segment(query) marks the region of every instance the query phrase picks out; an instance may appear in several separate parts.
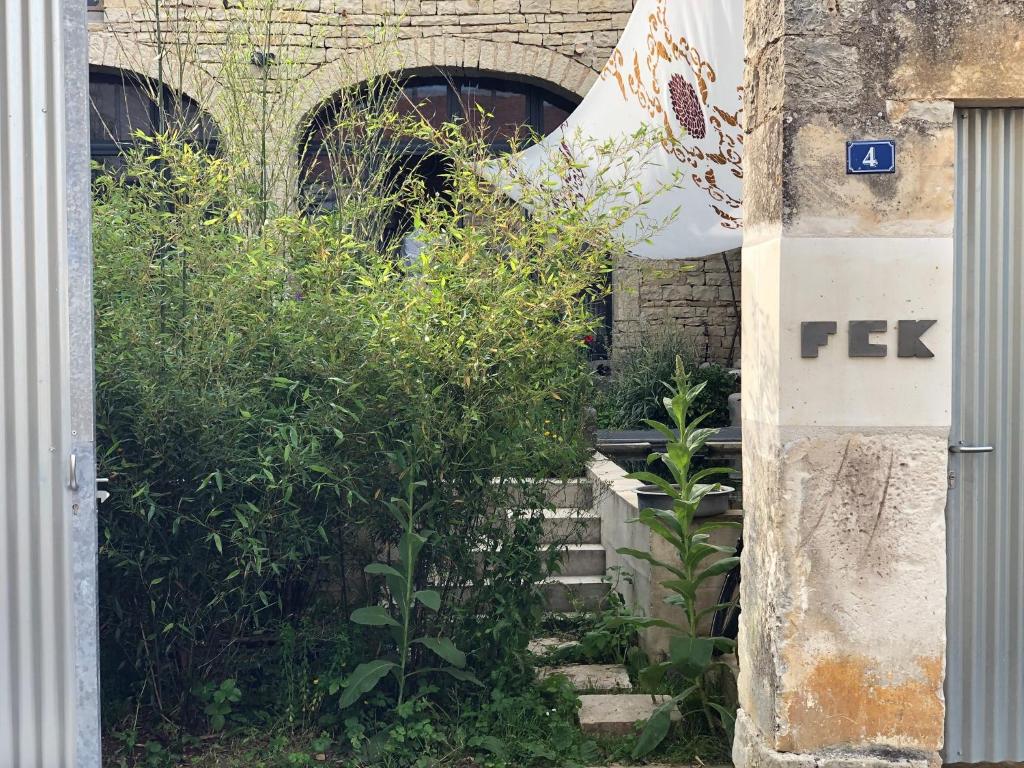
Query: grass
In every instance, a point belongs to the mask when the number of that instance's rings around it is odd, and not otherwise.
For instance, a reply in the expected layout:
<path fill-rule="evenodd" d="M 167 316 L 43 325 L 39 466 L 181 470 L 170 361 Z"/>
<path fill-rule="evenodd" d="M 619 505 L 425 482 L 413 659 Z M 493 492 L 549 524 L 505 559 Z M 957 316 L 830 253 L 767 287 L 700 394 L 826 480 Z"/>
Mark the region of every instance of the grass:
<path fill-rule="evenodd" d="M 278 727 L 270 729 L 248 728 L 206 737 L 183 736 L 171 739 L 162 739 L 155 735 L 136 744 L 122 732 L 108 739 L 104 745 L 104 768 L 293 768 L 297 766 L 347 766 L 347 762 L 338 756 L 335 742 L 324 734 Z"/>
<path fill-rule="evenodd" d="M 354 762 L 344 744 L 319 732 L 280 728 L 271 730 L 249 727 L 207 738 L 190 739 L 170 750 L 150 740 L 130 748 L 114 739 L 105 745 L 104 768 L 295 768 L 299 766 L 331 766 L 335 768 L 371 768 L 369 764 Z M 720 736 L 708 734 L 699 720 L 677 722 L 662 746 L 643 761 L 630 760 L 634 737 L 598 737 L 593 743 L 591 765 L 598 766 L 619 763 L 634 765 L 641 762 L 686 765 L 709 765 L 729 763 L 729 749 Z M 470 756 L 457 750 L 431 764 L 437 768 L 491 768 L 502 763 L 480 762 Z M 400 768 L 400 763 L 386 761 L 373 763 L 372 768 Z M 564 763 L 543 761 L 536 764 L 562 768 Z M 506 768 L 524 768 L 517 764 Z"/>
<path fill-rule="evenodd" d="M 441 711 L 436 707 L 415 705 L 391 724 L 404 732 L 371 758 L 356 759 L 352 746 L 373 751 L 363 727 L 376 732 L 371 717 L 356 725 L 336 723 L 329 734 L 319 729 L 297 727 L 268 715 L 242 711 L 223 733 L 198 737 L 184 734 L 169 724 L 145 735 L 133 734 L 129 728 L 113 732 L 105 747 L 105 768 L 292 768 L 296 766 L 334 766 L 338 768 L 582 768 L 618 764 L 664 763 L 680 765 L 710 765 L 730 762 L 730 746 L 720 733 L 711 733 L 703 717 L 691 717 L 674 724 L 663 744 L 643 761 L 630 759 L 637 735 L 597 738 L 581 733 L 576 720 L 577 695 L 563 678 L 554 678 L 505 694 L 495 692 L 489 700 L 453 704 L 456 709 Z M 577 642 L 575 646 L 535 658 L 537 666 L 582 663 L 626 664 L 633 680 L 645 661 L 634 630 L 613 624 L 627 610 L 613 586 L 608 600 L 599 611 L 547 615 L 542 629 L 547 635 Z"/>

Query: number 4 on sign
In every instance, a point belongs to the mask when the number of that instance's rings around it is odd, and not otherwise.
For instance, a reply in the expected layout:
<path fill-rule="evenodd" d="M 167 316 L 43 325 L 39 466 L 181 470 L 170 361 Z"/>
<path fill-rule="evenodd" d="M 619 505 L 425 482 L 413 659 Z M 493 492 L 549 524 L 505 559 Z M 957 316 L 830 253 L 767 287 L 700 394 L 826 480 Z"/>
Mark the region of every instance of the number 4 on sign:
<path fill-rule="evenodd" d="M 867 174 L 894 173 L 896 169 L 896 145 L 894 140 L 861 140 L 847 142 L 847 174 Z"/>

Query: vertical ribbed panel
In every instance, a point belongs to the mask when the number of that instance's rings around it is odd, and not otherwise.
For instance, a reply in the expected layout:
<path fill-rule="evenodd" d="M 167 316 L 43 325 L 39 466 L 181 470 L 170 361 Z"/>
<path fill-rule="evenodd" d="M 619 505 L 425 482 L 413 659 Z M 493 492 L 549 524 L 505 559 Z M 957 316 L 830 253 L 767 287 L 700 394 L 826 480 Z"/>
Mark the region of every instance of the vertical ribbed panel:
<path fill-rule="evenodd" d="M 1024 203 L 1024 109 L 970 109 L 957 112 L 957 182 L 954 406 L 952 442 L 968 445 L 992 445 L 993 453 L 952 454 L 951 467 L 956 482 L 948 507 L 948 549 L 949 561 L 946 762 L 1024 761 L 1024 450 Z"/>
<path fill-rule="evenodd" d="M 75 765 L 76 712 L 82 705 L 76 674 L 72 565 L 72 515 L 83 494 L 93 493 L 90 462 L 80 474 L 84 493 L 72 494 L 68 487 L 69 453 L 74 443 L 70 353 L 69 292 L 71 242 L 88 234 L 69 230 L 69 210 L 87 209 L 88 202 L 68 197 L 69 184 L 81 194 L 81 168 L 68 169 L 67 126 L 82 124 L 65 109 L 64 34 L 69 20 L 84 14 L 66 15 L 61 0 L 4 0 L 0 5 L 0 740 L 0 768 L 58 768 Z M 73 140 L 88 141 L 84 132 Z"/>

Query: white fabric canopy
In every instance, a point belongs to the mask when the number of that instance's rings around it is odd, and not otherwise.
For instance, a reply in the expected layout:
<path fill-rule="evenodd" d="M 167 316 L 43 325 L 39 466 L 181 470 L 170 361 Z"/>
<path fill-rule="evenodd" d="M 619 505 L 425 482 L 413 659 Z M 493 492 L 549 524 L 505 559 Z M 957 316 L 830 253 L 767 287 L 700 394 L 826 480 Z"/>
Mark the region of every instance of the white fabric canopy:
<path fill-rule="evenodd" d="M 667 224 L 648 241 L 633 246 L 635 256 L 656 259 L 698 258 L 741 246 L 742 141 L 743 0 L 638 0 L 620 41 L 594 86 L 565 123 L 541 142 L 516 157 L 517 173 L 530 180 L 544 175 L 553 153 L 570 154 L 583 176 L 596 173 L 595 145 L 613 143 L 645 131 L 658 139 L 655 147 L 645 146 L 643 160 L 623 158 L 623 173 L 652 199 L 645 204 L 643 217 Z M 561 186 L 580 187 L 581 179 L 556 180 Z M 635 141 L 631 151 L 639 154 Z"/>

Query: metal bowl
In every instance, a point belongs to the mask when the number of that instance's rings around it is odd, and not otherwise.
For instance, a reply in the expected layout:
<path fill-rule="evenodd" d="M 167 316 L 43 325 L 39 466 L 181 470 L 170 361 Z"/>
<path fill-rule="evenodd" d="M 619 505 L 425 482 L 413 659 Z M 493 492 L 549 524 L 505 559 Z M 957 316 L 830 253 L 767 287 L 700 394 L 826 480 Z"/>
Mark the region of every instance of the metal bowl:
<path fill-rule="evenodd" d="M 695 518 L 703 518 L 725 513 L 729 510 L 729 496 L 734 492 L 734 488 L 724 485 L 719 485 L 719 489 L 708 492 L 703 498 L 695 514 Z M 649 508 L 669 510 L 673 509 L 673 499 L 662 491 L 660 487 L 654 484 L 641 486 L 637 491 L 638 499 L 640 508 Z"/>

